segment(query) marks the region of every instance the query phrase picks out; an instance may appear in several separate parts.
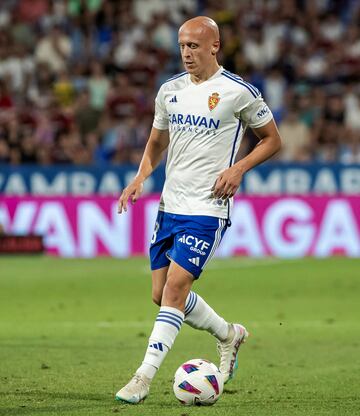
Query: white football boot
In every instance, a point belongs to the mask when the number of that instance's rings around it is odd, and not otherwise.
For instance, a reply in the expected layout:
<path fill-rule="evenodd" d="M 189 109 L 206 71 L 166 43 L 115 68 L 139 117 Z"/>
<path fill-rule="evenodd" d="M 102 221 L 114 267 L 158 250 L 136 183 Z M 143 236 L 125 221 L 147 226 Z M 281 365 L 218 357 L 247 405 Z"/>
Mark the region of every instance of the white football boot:
<path fill-rule="evenodd" d="M 136 404 L 142 402 L 146 398 L 149 393 L 150 383 L 150 379 L 144 375 L 140 374 L 135 374 L 128 384 L 116 393 L 115 400 L 122 401 L 127 403 Z"/>
<path fill-rule="evenodd" d="M 248 336 L 249 335 L 245 327 L 239 324 L 231 324 L 232 329 L 230 333 L 234 334 L 231 340 L 218 341 L 217 346 L 218 352 L 220 356 L 220 364 L 219 369 L 223 376 L 224 380 L 224 384 L 231 380 L 234 376 L 235 372 L 238 367 L 238 351 L 242 343 L 245 343 Z"/>

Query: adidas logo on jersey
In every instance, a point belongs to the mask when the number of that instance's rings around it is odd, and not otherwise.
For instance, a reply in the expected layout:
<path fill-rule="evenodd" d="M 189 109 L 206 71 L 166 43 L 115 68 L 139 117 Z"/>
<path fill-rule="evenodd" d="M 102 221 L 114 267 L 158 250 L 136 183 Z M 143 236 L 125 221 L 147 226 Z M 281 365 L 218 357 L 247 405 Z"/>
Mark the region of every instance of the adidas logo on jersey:
<path fill-rule="evenodd" d="M 149 348 L 153 348 L 158 350 L 163 351 L 163 344 L 159 342 L 159 343 L 150 344 L 149 347 Z"/>
<path fill-rule="evenodd" d="M 171 98 L 169 102 L 172 103 L 177 103 L 178 102 L 177 99 L 176 95 L 172 98 Z"/>
<path fill-rule="evenodd" d="M 196 258 L 192 258 L 188 259 L 188 261 L 195 265 L 199 267 L 200 263 L 200 257 L 194 257 Z"/>

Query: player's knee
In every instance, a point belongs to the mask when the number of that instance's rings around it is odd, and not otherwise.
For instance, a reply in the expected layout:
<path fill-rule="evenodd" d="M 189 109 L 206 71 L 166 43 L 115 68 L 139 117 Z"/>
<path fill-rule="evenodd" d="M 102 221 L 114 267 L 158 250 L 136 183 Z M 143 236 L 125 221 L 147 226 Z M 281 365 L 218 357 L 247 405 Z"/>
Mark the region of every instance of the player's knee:
<path fill-rule="evenodd" d="M 184 286 L 180 284 L 176 281 L 171 279 L 169 279 L 166 284 L 164 288 L 164 296 L 166 300 L 166 302 L 171 304 L 173 306 L 184 304 L 186 299 L 186 294 Z"/>

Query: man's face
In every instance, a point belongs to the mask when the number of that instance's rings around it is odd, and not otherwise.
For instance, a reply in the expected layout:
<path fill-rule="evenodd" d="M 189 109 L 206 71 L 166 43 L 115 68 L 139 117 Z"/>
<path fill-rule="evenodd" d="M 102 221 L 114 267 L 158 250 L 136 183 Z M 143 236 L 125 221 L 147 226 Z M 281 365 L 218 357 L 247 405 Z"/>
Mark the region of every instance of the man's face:
<path fill-rule="evenodd" d="M 193 28 L 182 27 L 179 31 L 179 36 L 178 40 L 183 64 L 184 64 L 185 70 L 191 74 L 200 74 L 213 62 L 215 54 L 218 49 L 218 42 L 213 42 L 212 38 L 206 37 L 205 33 L 200 29 L 191 29 Z"/>

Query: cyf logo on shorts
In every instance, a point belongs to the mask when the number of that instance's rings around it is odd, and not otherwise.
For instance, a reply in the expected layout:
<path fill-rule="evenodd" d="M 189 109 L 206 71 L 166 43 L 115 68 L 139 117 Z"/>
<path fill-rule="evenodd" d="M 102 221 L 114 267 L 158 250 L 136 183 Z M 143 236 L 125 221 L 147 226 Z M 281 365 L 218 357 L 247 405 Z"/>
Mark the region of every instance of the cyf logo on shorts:
<path fill-rule="evenodd" d="M 185 233 L 183 236 L 178 239 L 178 241 L 189 246 L 191 245 L 190 250 L 195 252 L 203 256 L 207 253 L 203 250 L 207 250 L 209 248 L 210 244 L 203 240 L 191 235 L 187 235 L 186 237 Z"/>

